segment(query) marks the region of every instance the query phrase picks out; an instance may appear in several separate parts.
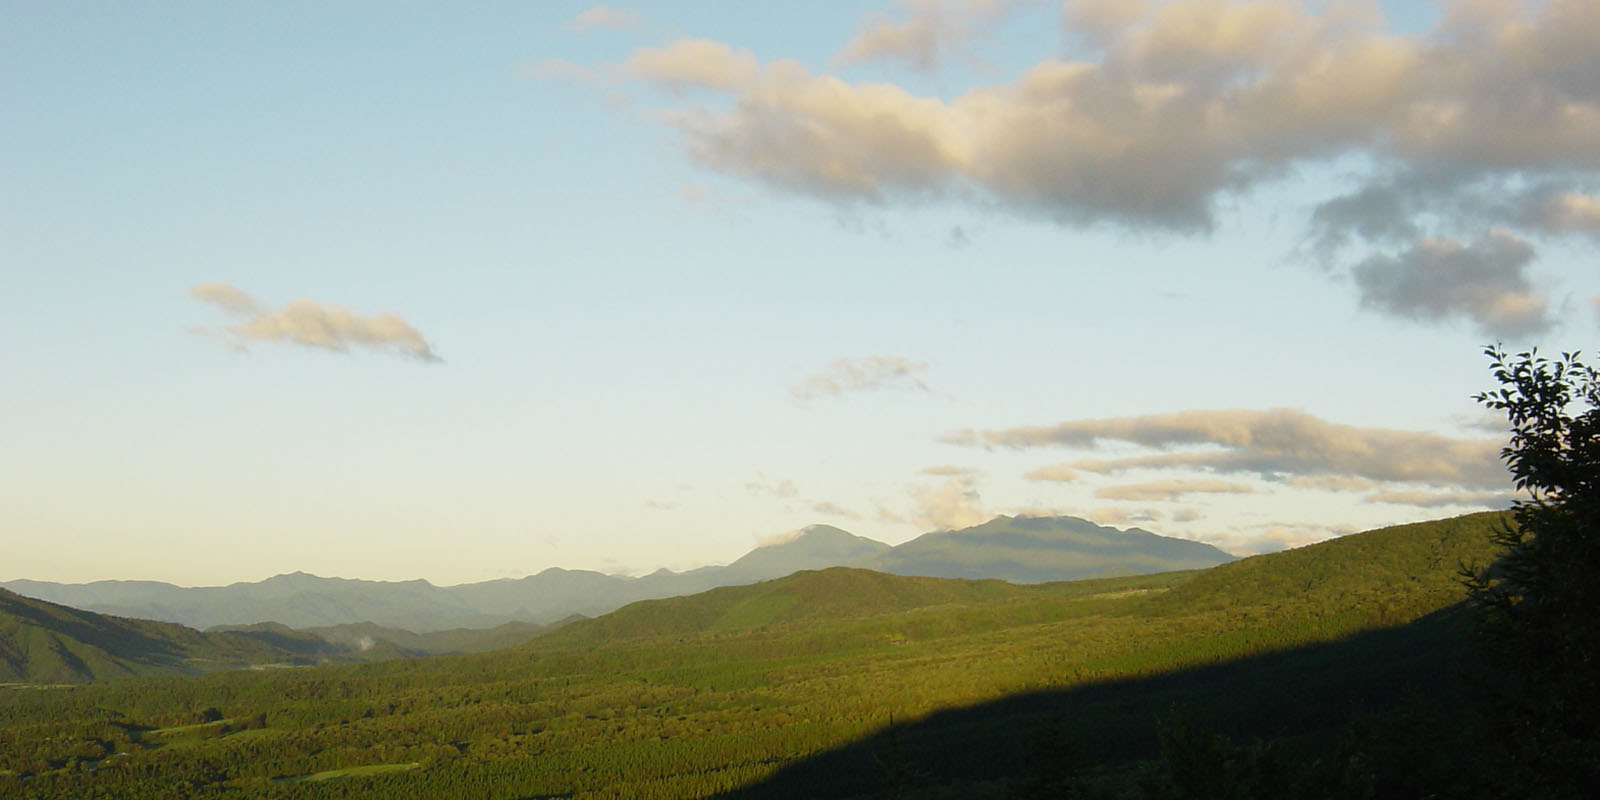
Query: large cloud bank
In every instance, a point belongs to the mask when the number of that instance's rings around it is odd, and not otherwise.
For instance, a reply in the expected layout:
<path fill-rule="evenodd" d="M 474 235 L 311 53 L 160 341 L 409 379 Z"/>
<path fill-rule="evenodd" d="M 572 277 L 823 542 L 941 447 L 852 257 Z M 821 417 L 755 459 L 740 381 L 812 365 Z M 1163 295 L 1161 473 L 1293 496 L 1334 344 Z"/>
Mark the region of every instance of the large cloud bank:
<path fill-rule="evenodd" d="M 948 97 L 921 96 L 889 82 L 854 82 L 786 60 L 761 61 L 751 51 L 702 38 L 637 50 L 621 67 L 626 76 L 672 89 L 676 106 L 661 116 L 678 129 L 688 155 L 707 167 L 779 189 L 841 202 L 900 203 L 955 198 L 1071 226 L 1100 225 L 1182 234 L 1207 233 L 1218 225 L 1218 202 L 1314 165 L 1355 157 L 1363 165 L 1347 191 L 1324 198 L 1307 219 L 1307 251 L 1330 268 L 1350 273 L 1365 305 L 1378 311 L 1424 321 L 1462 319 L 1497 337 L 1528 335 L 1550 327 L 1547 291 L 1534 286 L 1528 270 L 1543 238 L 1600 236 L 1600 2 L 1551 0 L 1535 6 L 1504 0 L 1454 3 L 1431 30 L 1416 34 L 1391 33 L 1372 5 L 1335 3 L 1318 12 L 1293 2 L 1075 0 L 1063 8 L 1061 21 L 1076 58 L 1044 58 L 1006 83 L 975 87 Z M 839 52 L 838 64 L 896 56 L 931 69 L 979 27 L 1013 9 L 1004 2 L 936 3 L 904 2 L 902 19 L 876 16 Z"/>

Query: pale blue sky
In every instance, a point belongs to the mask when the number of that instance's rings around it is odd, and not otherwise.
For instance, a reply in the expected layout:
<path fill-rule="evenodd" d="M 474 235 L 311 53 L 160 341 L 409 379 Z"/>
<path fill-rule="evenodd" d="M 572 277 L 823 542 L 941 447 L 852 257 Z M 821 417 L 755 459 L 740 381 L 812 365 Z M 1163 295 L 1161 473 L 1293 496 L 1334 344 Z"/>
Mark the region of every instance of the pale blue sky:
<path fill-rule="evenodd" d="M 11 3 L 0 18 L 0 281 L 0 539 L 0 579 L 153 579 L 210 585 L 286 572 L 459 583 L 567 567 L 633 571 L 729 562 L 764 539 L 821 521 L 889 542 L 998 513 L 1065 513 L 1255 551 L 1504 503 L 1504 487 L 1438 464 L 1494 451 L 1469 395 L 1487 386 L 1483 344 L 1587 349 L 1600 324 L 1600 65 L 1585 42 L 1600 40 L 1600 12 L 1578 0 L 1494 12 L 1420 3 L 1366 4 L 1077 2 L 930 1 L 793 5 L 514 3 Z M 1237 461 L 1178 459 L 1106 472 L 1085 459 L 1236 452 Z M 1040 480 L 1036 470 L 1064 465 L 1074 480 Z M 1346 237 L 1343 249 L 1318 250 L 1317 234 Z"/>

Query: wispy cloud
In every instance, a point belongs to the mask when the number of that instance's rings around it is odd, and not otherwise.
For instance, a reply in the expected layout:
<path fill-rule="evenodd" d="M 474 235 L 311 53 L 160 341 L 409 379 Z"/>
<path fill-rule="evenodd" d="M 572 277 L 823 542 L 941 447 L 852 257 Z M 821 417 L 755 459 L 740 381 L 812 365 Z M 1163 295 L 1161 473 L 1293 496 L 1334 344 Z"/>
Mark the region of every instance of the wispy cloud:
<path fill-rule="evenodd" d="M 868 391 L 892 388 L 907 388 L 929 393 L 928 387 L 917 376 L 927 370 L 928 363 L 913 361 L 904 357 L 873 355 L 874 356 L 840 358 L 832 362 L 821 372 L 808 376 L 791 388 L 791 393 L 799 400 L 811 400 L 825 396 L 834 396 L 853 391 Z"/>
<path fill-rule="evenodd" d="M 567 25 L 571 29 L 582 32 L 598 29 L 620 29 L 640 26 L 645 21 L 643 15 L 634 10 L 620 9 L 598 4 L 581 12 Z"/>
<path fill-rule="evenodd" d="M 812 503 L 811 510 L 815 513 L 834 518 L 841 518 L 854 521 L 861 519 L 861 515 L 833 502 L 827 501 Z"/>
<path fill-rule="evenodd" d="M 759 494 L 788 499 L 796 498 L 800 493 L 791 479 L 785 479 L 775 482 L 767 480 L 763 475 L 759 480 L 748 482 L 744 485 L 745 490 L 753 494 Z"/>
<path fill-rule="evenodd" d="M 848 64 L 886 59 L 903 61 L 922 71 L 931 71 L 940 66 L 943 61 L 961 51 L 963 44 L 987 26 L 1002 19 L 1018 3 L 1013 0 L 900 0 L 898 16 L 880 12 L 868 16 L 855 36 L 845 44 L 834 58 L 834 64 Z"/>
<path fill-rule="evenodd" d="M 1062 464 L 1057 464 L 1037 468 L 1026 473 L 1024 477 L 1031 480 L 1054 482 L 1071 482 L 1079 479 L 1080 473 L 1070 465 Z"/>
<path fill-rule="evenodd" d="M 190 288 L 190 296 L 214 306 L 239 321 L 219 329 L 199 328 L 196 332 L 221 337 L 241 350 L 256 342 L 283 342 L 324 350 L 345 351 L 354 346 L 382 352 L 398 353 L 421 361 L 441 361 L 418 330 L 401 317 L 391 313 L 363 315 L 344 307 L 306 299 L 293 300 L 280 309 L 272 310 L 244 291 L 225 283 L 203 283 Z"/>
<path fill-rule="evenodd" d="M 1320 474 L 1291 476 L 1285 479 L 1285 483 L 1291 487 L 1328 491 L 1365 491 L 1375 488 L 1378 484 L 1370 479 L 1349 475 L 1338 475 Z"/>
<path fill-rule="evenodd" d="M 1188 494 L 1236 494 L 1251 493 L 1256 490 L 1246 485 L 1218 480 L 1163 480 L 1150 482 L 1110 486 L 1097 489 L 1094 496 L 1104 499 L 1147 501 L 1175 501 Z"/>
<path fill-rule="evenodd" d="M 1502 488 L 1509 482 L 1498 460 L 1503 440 L 1451 438 L 1427 433 L 1352 426 L 1329 422 L 1303 412 L 1288 409 L 1260 410 L 1190 410 L 1171 414 L 1067 421 L 1053 425 L 1027 426 L 985 431 L 963 430 L 944 435 L 943 441 L 970 446 L 1027 448 L 1051 446 L 1093 448 L 1105 441 L 1130 443 L 1164 452 L 1111 460 L 1070 462 L 1072 468 L 1103 473 L 1134 469 L 1175 469 L 1258 474 L 1273 480 L 1294 476 L 1343 476 L 1378 481 L 1414 482 L 1476 488 Z M 1185 446 L 1202 450 L 1170 451 Z"/>
<path fill-rule="evenodd" d="M 985 511 L 975 480 L 969 476 L 958 476 L 949 478 L 936 486 L 912 486 L 910 493 L 915 505 L 912 520 L 920 525 L 935 529 L 957 529 L 979 524 L 989 519 L 991 515 Z"/>
<path fill-rule="evenodd" d="M 1128 508 L 1117 506 L 1092 508 L 1088 513 L 1089 519 L 1097 524 L 1110 526 L 1147 524 L 1161 521 L 1162 517 L 1159 512 L 1148 508 Z"/>
<path fill-rule="evenodd" d="M 1445 507 L 1468 507 L 1497 509 L 1510 508 L 1515 496 L 1508 492 L 1435 492 L 1413 491 L 1381 491 L 1370 493 L 1364 497 L 1367 502 L 1417 506 L 1426 508 Z"/>

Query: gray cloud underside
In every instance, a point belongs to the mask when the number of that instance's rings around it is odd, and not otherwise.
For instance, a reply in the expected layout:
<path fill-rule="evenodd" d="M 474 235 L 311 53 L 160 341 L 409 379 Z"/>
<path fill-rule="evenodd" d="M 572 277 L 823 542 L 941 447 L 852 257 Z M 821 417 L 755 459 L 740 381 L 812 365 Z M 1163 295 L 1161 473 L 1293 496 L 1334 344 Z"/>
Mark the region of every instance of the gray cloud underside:
<path fill-rule="evenodd" d="M 1116 472 L 1132 469 L 1196 469 L 1227 473 L 1256 473 L 1273 480 L 1297 476 L 1338 476 L 1388 482 L 1411 482 L 1501 490 L 1510 482 L 1499 462 L 1500 439 L 1456 439 L 1432 434 L 1342 425 L 1289 409 L 1259 410 L 1189 410 L 1173 414 L 1069 421 L 1054 425 L 1021 427 L 984 431 L 958 431 L 942 437 L 945 442 L 972 446 L 1031 447 L 1054 446 L 1093 448 L 1104 442 L 1124 442 L 1164 451 L 1174 448 L 1208 448 L 1201 451 L 1160 452 L 1124 458 L 1070 462 L 1068 467 L 1093 472 Z"/>
<path fill-rule="evenodd" d="M 1283 177 L 1303 166 L 1361 153 L 1374 165 L 1351 194 L 1328 199 L 1313 215 L 1307 238 L 1327 263 L 1356 269 L 1368 308 L 1424 321 L 1462 318 L 1495 335 L 1545 330 L 1544 295 L 1528 287 L 1525 256 L 1494 245 L 1496 229 L 1523 238 L 1570 234 L 1600 239 L 1600 60 L 1600 5 L 1590 0 L 1548 0 L 1534 9 L 1512 1 L 1452 5 L 1435 29 L 1416 35 L 1388 33 L 1370 5 L 1332 5 L 1319 14 L 1291 2 L 1074 0 L 1063 15 L 1065 24 L 1098 55 L 1092 60 L 1045 59 L 1008 84 L 980 87 L 950 98 L 918 96 L 890 83 L 851 83 L 791 61 L 761 62 L 749 51 L 695 38 L 637 52 L 624 69 L 636 78 L 672 87 L 721 93 L 722 106 L 690 101 L 663 116 L 680 131 L 688 154 L 707 167 L 790 191 L 842 202 L 886 203 L 959 196 L 1067 225 L 1108 224 L 1183 233 L 1209 232 L 1219 199 Z M 879 18 L 845 51 L 850 58 L 892 54 L 931 62 L 953 38 L 948 15 L 913 14 L 902 23 Z M 1438 254 L 1453 248 L 1477 258 L 1476 266 Z M 1423 284 L 1427 299 L 1408 299 L 1406 287 Z"/>
<path fill-rule="evenodd" d="M 218 333 L 239 349 L 256 342 L 282 342 L 326 350 L 345 351 L 354 346 L 378 351 L 393 352 L 423 361 L 440 361 L 421 333 L 400 316 L 388 313 L 364 315 L 343 307 L 307 299 L 294 300 L 278 310 L 269 309 L 246 292 L 224 283 L 204 283 L 190 288 L 190 296 L 212 305 L 240 321 L 217 330 L 201 329 L 206 333 Z"/>

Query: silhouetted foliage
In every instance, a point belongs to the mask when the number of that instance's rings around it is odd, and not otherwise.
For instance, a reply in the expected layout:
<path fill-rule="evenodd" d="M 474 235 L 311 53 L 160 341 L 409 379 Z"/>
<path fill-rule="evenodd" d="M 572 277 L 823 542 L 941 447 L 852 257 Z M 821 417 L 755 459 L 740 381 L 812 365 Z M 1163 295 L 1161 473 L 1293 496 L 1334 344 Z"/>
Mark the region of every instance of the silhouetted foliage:
<path fill-rule="evenodd" d="M 1594 796 L 1600 780 L 1600 540 L 1600 373 L 1570 352 L 1552 360 L 1532 351 L 1511 357 L 1498 347 L 1486 348 L 1499 389 L 1476 396 L 1481 405 L 1506 413 L 1512 431 L 1502 455 L 1518 487 L 1530 496 L 1514 505 L 1514 524 L 1502 525 L 1495 538 L 1506 554 L 1488 568 L 1468 574 L 1469 593 L 1479 611 L 1478 632 L 1484 658 L 1495 669 L 1486 684 L 1491 701 L 1487 709 L 1496 740 L 1506 744 L 1511 778 L 1524 796 Z"/>

